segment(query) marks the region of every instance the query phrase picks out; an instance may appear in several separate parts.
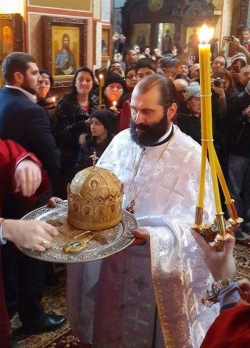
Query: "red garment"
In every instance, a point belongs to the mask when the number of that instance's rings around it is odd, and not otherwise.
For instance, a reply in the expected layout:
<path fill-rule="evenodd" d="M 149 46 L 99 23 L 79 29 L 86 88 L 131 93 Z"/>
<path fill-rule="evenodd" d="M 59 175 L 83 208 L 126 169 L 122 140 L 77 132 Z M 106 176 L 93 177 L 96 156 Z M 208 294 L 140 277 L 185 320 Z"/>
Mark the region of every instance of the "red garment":
<path fill-rule="evenodd" d="M 245 348 L 250 347 L 250 306 L 237 306 L 223 311 L 216 319 L 208 331 L 202 344 L 200 348 Z"/>
<path fill-rule="evenodd" d="M 131 99 L 129 99 L 124 102 L 120 113 L 119 124 L 119 131 L 120 131 L 124 130 L 130 127 L 131 112 L 130 107 L 130 103 Z"/>
<path fill-rule="evenodd" d="M 246 43 L 246 45 L 243 41 L 243 44 L 247 49 L 250 53 L 250 43 Z"/>
<path fill-rule="evenodd" d="M 1 210 L 2 202 L 4 197 L 4 193 L 14 188 L 13 178 L 16 166 L 21 160 L 27 157 L 31 159 L 35 162 L 41 167 L 41 163 L 32 153 L 28 153 L 25 149 L 18 144 L 11 140 L 4 141 L 0 139 L 0 183 L 1 181 L 0 190 L 0 217 L 1 215 Z M 10 338 L 11 328 L 6 308 L 4 296 L 4 290 L 3 285 L 1 263 L 1 245 L 0 248 L 0 348 L 10 348 Z M 39 197 L 43 193 L 49 190 L 49 180 L 46 172 L 44 171 L 42 172 L 43 178 L 43 182 L 35 194 L 31 197 L 27 198 L 29 202 L 34 203 Z"/>

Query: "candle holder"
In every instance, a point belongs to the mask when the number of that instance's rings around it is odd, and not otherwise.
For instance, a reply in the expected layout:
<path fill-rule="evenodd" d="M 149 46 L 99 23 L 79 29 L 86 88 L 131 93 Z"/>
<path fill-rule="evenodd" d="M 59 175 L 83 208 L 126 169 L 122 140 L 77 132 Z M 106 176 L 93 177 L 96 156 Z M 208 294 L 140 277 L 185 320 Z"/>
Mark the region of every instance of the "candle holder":
<path fill-rule="evenodd" d="M 103 76 L 101 73 L 99 76 L 99 101 L 98 108 L 101 109 L 102 107 L 101 108 L 102 104 L 102 88 L 104 84 L 103 77 Z"/>
<path fill-rule="evenodd" d="M 235 219 L 230 218 L 227 220 L 224 219 L 224 213 L 220 213 L 222 214 L 217 214 L 213 224 L 210 225 L 201 223 L 200 225 L 194 224 L 192 225 L 192 229 L 203 237 L 207 243 L 214 243 L 214 248 L 215 246 L 216 251 L 222 251 L 223 249 L 224 244 L 227 233 L 233 236 L 243 220 L 244 219 L 238 218 L 238 221 L 234 220 Z"/>
<path fill-rule="evenodd" d="M 215 248 L 218 252 L 223 250 L 224 242 L 227 234 L 234 235 L 236 231 L 243 219 L 239 218 L 236 209 L 234 202 L 231 198 L 222 170 L 215 151 L 213 138 L 212 121 L 211 85 L 210 66 L 210 46 L 208 43 L 213 35 L 213 29 L 204 25 L 199 32 L 199 37 L 201 44 L 199 44 L 200 81 L 201 91 L 201 132 L 202 136 L 201 143 L 202 147 L 201 156 L 201 162 L 200 181 L 198 203 L 195 216 L 195 224 L 192 225 L 192 229 L 204 237 L 207 243 L 214 243 Z M 209 158 L 216 213 L 214 223 L 210 225 L 203 224 L 203 208 L 205 189 L 206 166 L 207 158 L 207 154 Z M 221 205 L 218 178 L 225 198 L 230 217 L 227 221 L 225 220 Z"/>

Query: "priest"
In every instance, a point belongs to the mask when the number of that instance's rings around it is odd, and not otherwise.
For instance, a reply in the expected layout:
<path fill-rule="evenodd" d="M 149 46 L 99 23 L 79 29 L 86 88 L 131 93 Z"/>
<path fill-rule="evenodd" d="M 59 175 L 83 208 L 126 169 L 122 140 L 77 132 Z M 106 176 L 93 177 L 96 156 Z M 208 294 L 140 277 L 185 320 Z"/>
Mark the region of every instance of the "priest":
<path fill-rule="evenodd" d="M 202 293 L 208 288 L 212 279 L 204 261 L 203 256 L 190 231 L 190 227 L 194 222 L 196 204 L 198 193 L 201 150 L 200 145 L 182 132 L 171 121 L 176 112 L 176 93 L 172 81 L 160 75 L 154 74 L 143 78 L 133 90 L 131 102 L 131 127 L 121 132 L 115 137 L 98 162 L 98 166 L 108 169 L 115 173 L 124 185 L 124 196 L 123 207 L 136 217 L 140 229 L 132 232 L 135 238 L 133 245 L 101 261 L 94 261 L 89 263 L 69 265 L 67 287 L 68 316 L 73 331 L 87 347 L 100 348 L 109 348 L 120 347 L 127 348 L 176 347 L 199 347 L 208 328 L 218 313 L 218 307 L 206 308 L 201 303 Z M 204 223 L 212 223 L 214 214 L 213 194 L 210 179 L 207 179 L 204 215 Z"/>

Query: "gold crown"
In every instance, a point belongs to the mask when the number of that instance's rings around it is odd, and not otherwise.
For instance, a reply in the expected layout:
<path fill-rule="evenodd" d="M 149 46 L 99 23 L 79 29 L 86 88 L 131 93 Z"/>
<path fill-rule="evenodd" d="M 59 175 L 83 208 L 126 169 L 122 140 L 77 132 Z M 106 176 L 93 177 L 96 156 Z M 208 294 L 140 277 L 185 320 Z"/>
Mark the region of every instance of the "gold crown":
<path fill-rule="evenodd" d="M 123 185 L 114 173 L 106 169 L 92 166 L 77 173 L 72 181 L 68 186 L 68 222 L 78 228 L 88 230 L 97 230 L 106 229 L 114 226 L 122 220 L 122 209 Z"/>

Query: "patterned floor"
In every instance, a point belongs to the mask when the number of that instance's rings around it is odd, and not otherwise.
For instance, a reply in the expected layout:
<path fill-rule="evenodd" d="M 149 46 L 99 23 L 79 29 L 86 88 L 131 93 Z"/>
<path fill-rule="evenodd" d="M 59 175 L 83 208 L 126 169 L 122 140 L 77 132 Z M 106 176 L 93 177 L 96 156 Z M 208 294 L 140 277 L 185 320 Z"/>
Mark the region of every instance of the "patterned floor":
<path fill-rule="evenodd" d="M 18 348 L 66 348 L 81 348 L 83 347 L 77 338 L 73 334 L 68 323 L 57 331 L 38 335 L 24 336 L 17 328 L 21 326 L 17 315 L 12 320 L 12 325 L 16 339 L 18 343 Z M 46 312 L 53 311 L 58 314 L 66 315 L 66 272 L 65 270 L 59 273 L 59 284 L 54 287 L 46 287 L 43 302 Z M 242 245 L 236 244 L 235 251 L 235 255 L 237 267 L 237 278 L 248 278 L 250 281 L 250 249 Z"/>
<path fill-rule="evenodd" d="M 18 348 L 68 348 L 72 347 L 77 348 L 83 347 L 82 346 L 79 341 L 73 334 L 70 328 L 68 323 L 61 328 L 53 332 L 46 333 L 37 335 L 33 335 L 29 336 L 22 334 L 19 328 L 20 327 L 20 323 L 17 313 L 12 320 L 13 334 L 18 344 Z M 46 312 L 54 311 L 57 314 L 61 314 L 66 315 L 66 270 L 60 272 L 58 276 L 59 280 L 59 284 L 53 287 L 49 286 L 45 288 L 44 296 L 42 301 Z"/>
<path fill-rule="evenodd" d="M 250 248 L 239 244 L 236 244 L 234 253 L 236 261 L 237 269 L 237 278 L 246 278 L 250 280 Z"/>

